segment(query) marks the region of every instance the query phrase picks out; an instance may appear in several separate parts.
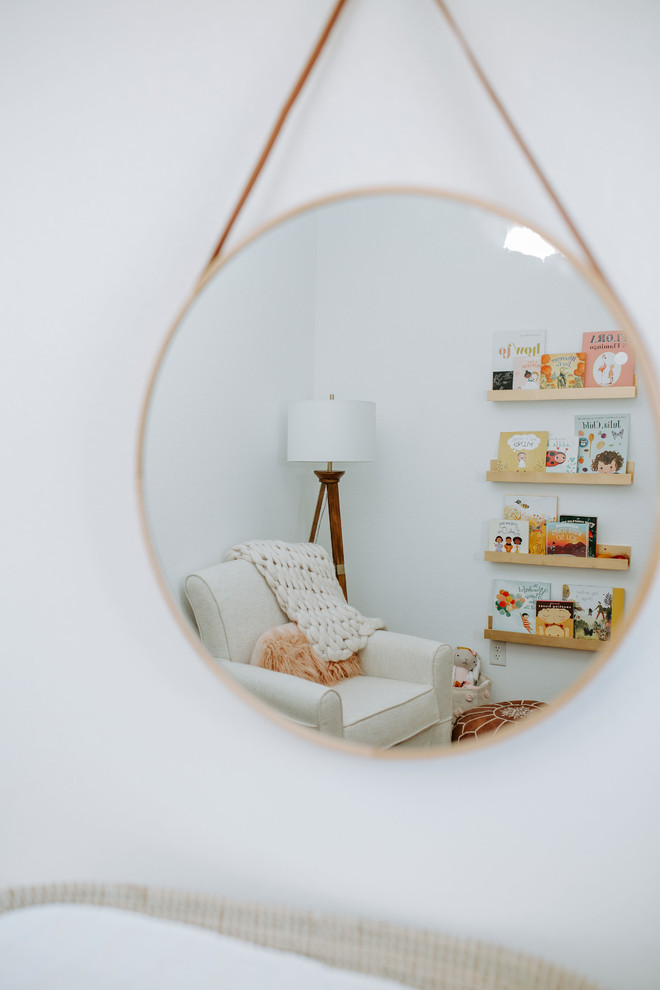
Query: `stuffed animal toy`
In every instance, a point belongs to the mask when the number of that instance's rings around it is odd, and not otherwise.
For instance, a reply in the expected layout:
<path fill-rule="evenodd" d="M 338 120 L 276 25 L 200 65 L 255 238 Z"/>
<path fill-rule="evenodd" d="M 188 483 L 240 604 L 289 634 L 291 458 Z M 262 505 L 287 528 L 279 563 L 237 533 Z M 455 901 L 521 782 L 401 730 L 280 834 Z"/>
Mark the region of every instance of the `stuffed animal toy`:
<path fill-rule="evenodd" d="M 480 658 L 478 654 L 469 648 L 465 647 L 457 647 L 454 651 L 454 663 L 452 679 L 452 683 L 454 687 L 465 687 L 474 686 L 478 684 L 480 673 Z"/>

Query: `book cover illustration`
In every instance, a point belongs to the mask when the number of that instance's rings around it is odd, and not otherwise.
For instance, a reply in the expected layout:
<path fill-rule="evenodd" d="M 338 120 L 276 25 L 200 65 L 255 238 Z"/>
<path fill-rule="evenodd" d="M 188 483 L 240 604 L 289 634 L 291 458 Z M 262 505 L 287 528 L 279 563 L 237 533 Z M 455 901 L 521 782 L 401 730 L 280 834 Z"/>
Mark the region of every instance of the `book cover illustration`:
<path fill-rule="evenodd" d="M 573 638 L 574 626 L 574 610 L 572 601 L 564 600 L 544 600 L 539 598 L 536 603 L 536 634 L 540 636 L 559 638 Z"/>
<path fill-rule="evenodd" d="M 545 554 L 545 536 L 546 522 L 558 520 L 558 496 L 531 496 L 505 495 L 503 518 L 527 520 L 529 524 L 529 554 Z"/>
<path fill-rule="evenodd" d="M 593 387 L 632 386 L 634 382 L 634 353 L 625 333 L 616 331 L 589 331 L 582 334 L 582 348 L 586 355 L 585 387 Z"/>
<path fill-rule="evenodd" d="M 586 523 L 588 526 L 588 546 L 587 557 L 597 557 L 597 517 L 581 515 L 570 515 L 560 514 L 559 519 L 559 523 Z"/>
<path fill-rule="evenodd" d="M 546 554 L 553 555 L 566 555 L 576 557 L 587 557 L 589 537 L 589 524 L 585 522 L 566 522 L 556 521 L 546 523 Z"/>
<path fill-rule="evenodd" d="M 573 602 L 574 626 L 574 639 L 597 639 L 603 641 L 608 640 L 622 615 L 624 602 L 624 589 L 591 585 L 569 583 L 562 586 L 562 599 Z"/>
<path fill-rule="evenodd" d="M 580 388 L 585 386 L 586 354 L 583 352 L 571 353 L 555 353 L 542 355 L 540 388 L 546 389 Z"/>
<path fill-rule="evenodd" d="M 575 415 L 574 428 L 579 438 L 578 472 L 589 473 L 613 473 L 622 474 L 626 472 L 630 423 L 630 414 L 621 414 L 617 415 L 599 415 L 593 416 Z"/>
<path fill-rule="evenodd" d="M 503 555 L 520 553 L 529 554 L 529 521 L 504 519 L 502 520 L 491 520 L 489 527 L 488 551 L 502 552 Z"/>
<path fill-rule="evenodd" d="M 531 359 L 535 357 L 539 358 L 545 348 L 545 329 L 534 331 L 497 331 L 493 333 L 492 370 L 493 377 L 492 384 L 493 390 L 511 390 L 513 386 L 514 362 L 516 357 Z"/>
<path fill-rule="evenodd" d="M 497 471 L 536 472 L 544 472 L 546 464 L 546 455 L 548 443 L 548 431 L 518 431 L 500 433 L 500 438 L 497 463 Z"/>
<path fill-rule="evenodd" d="M 541 367 L 541 354 L 530 356 L 522 355 L 518 355 L 514 358 L 513 373 L 513 390 L 519 389 L 536 390 L 540 389 Z"/>
<path fill-rule="evenodd" d="M 578 435 L 560 436 L 549 435 L 546 457 L 546 471 L 554 473 L 573 473 L 577 472 L 579 439 Z"/>
<path fill-rule="evenodd" d="M 491 612 L 492 620 L 492 629 L 533 635 L 535 630 L 536 603 L 539 598 L 549 598 L 551 594 L 551 585 L 547 582 L 504 582 L 500 579 L 493 580 Z"/>

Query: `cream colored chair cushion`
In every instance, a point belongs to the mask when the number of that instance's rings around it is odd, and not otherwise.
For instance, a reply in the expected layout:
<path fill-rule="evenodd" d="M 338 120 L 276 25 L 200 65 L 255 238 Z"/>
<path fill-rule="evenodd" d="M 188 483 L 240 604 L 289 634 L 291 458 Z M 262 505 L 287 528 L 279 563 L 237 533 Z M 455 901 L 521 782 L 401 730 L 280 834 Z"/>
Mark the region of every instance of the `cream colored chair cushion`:
<path fill-rule="evenodd" d="M 421 727 L 427 727 L 437 722 L 439 714 L 435 691 L 431 685 L 380 677 L 358 676 L 340 682 L 333 687 L 341 699 L 343 715 L 343 735 L 346 739 L 363 744 L 387 747 L 403 741 L 417 734 Z"/>
<path fill-rule="evenodd" d="M 255 644 L 263 633 L 287 622 L 271 589 L 252 563 L 238 559 L 200 570 L 186 578 L 185 589 L 199 629 L 202 642 L 218 665 L 255 696 L 298 724 L 360 744 L 380 748 L 417 742 L 421 745 L 449 744 L 451 731 L 451 677 L 454 657 L 450 646 L 434 641 L 380 630 L 372 634 L 360 654 L 363 674 L 327 686 L 249 664 Z"/>

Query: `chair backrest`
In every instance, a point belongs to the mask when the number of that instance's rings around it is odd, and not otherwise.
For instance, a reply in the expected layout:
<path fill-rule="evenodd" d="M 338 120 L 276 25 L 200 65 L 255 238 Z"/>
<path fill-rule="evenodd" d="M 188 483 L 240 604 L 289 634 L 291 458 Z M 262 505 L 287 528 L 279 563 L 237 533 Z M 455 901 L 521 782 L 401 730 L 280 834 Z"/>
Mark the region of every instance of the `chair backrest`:
<path fill-rule="evenodd" d="M 243 559 L 221 563 L 188 575 L 185 581 L 185 590 L 196 620 L 202 642 L 213 657 L 244 663 L 248 663 L 257 640 L 264 632 L 289 621 L 278 605 L 275 595 L 252 563 Z"/>

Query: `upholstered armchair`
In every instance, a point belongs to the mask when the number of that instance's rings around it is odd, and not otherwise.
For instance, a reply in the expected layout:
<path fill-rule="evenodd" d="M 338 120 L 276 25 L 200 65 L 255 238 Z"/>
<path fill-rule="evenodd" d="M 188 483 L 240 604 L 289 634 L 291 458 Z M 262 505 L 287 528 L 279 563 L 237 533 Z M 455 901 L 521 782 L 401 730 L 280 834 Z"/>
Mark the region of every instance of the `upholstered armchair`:
<path fill-rule="evenodd" d="M 289 622 L 271 589 L 252 563 L 244 560 L 231 560 L 188 575 L 184 586 L 203 644 L 217 664 L 254 695 L 297 724 L 352 742 L 383 749 L 400 745 L 425 746 L 449 744 L 451 733 L 451 703 L 452 650 L 447 644 L 381 630 L 372 633 L 360 654 L 362 673 L 329 686 L 249 664 L 256 642 L 264 632 Z"/>

